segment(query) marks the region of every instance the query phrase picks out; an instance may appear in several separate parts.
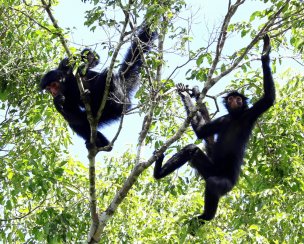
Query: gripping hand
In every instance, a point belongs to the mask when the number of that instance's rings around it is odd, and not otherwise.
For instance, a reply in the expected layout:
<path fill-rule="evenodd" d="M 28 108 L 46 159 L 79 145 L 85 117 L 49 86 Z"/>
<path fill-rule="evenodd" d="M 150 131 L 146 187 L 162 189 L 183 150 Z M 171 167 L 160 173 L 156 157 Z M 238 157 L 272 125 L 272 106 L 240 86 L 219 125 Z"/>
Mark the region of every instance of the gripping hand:
<path fill-rule="evenodd" d="M 188 85 L 185 85 L 181 83 L 178 83 L 176 86 L 178 92 L 181 97 L 183 98 L 190 95 L 189 93 L 189 89 Z"/>
<path fill-rule="evenodd" d="M 263 38 L 264 43 L 263 47 L 262 56 L 261 58 L 263 62 L 267 62 L 268 63 L 270 62 L 270 58 L 269 56 L 271 49 L 270 40 L 270 36 L 269 38 L 268 34 L 265 34 Z"/>

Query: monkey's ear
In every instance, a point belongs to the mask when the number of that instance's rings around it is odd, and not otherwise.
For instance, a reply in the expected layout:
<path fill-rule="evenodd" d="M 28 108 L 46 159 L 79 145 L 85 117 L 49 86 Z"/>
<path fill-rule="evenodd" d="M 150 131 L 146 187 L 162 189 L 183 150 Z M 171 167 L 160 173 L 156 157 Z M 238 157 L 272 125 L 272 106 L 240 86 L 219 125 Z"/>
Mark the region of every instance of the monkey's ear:
<path fill-rule="evenodd" d="M 96 52 L 88 48 L 85 48 L 81 53 L 81 57 L 82 61 L 88 64 L 88 68 L 92 68 L 96 67 L 99 63 L 100 57 Z"/>

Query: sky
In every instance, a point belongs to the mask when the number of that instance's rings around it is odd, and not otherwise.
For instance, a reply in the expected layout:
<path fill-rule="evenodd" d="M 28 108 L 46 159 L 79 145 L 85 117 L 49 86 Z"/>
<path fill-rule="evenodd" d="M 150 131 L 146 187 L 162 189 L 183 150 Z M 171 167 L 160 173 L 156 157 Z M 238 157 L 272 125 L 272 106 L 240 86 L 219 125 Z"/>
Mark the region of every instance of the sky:
<path fill-rule="evenodd" d="M 54 14 L 58 21 L 59 26 L 63 28 L 68 28 L 73 29 L 70 40 L 71 41 L 70 45 L 77 47 L 80 45 L 91 45 L 106 40 L 98 31 L 90 32 L 88 27 L 84 26 L 84 12 L 91 8 L 90 4 L 85 4 L 78 0 L 65 0 L 60 2 L 58 6 L 54 8 Z M 206 39 L 209 33 L 204 33 L 202 26 L 211 26 L 218 25 L 220 21 L 226 12 L 227 8 L 227 4 L 222 4 L 229 1 L 217 0 L 210 1 L 206 0 L 190 0 L 186 2 L 193 7 L 191 7 L 191 13 L 195 13 L 195 23 L 193 26 L 193 30 L 194 38 L 191 44 L 194 50 L 202 46 L 203 40 Z M 132 145 L 132 149 L 136 148 L 135 142 L 136 144 L 142 124 L 142 118 L 137 115 L 127 115 L 124 119 L 123 129 L 117 140 L 111 153 L 120 154 L 128 149 Z M 74 134 L 72 138 L 73 138 L 74 145 L 70 147 L 71 154 L 74 158 L 78 159 L 84 163 L 87 162 L 87 151 L 84 145 L 84 141 Z M 236 16 L 236 19 L 248 20 L 253 8 L 258 10 L 260 3 L 252 0 L 248 0 L 241 8 L 240 14 Z M 117 130 L 118 123 L 115 123 L 107 128 L 100 129 L 109 140 L 114 136 Z M 184 61 L 179 57 L 175 57 L 168 60 L 171 68 L 164 72 L 164 79 L 167 71 L 169 75 L 175 67 Z M 182 71 L 173 79 L 178 82 L 185 82 L 185 72 Z M 214 90 L 219 92 L 223 90 L 226 85 L 221 81 Z M 239 43 L 229 43 L 232 52 L 240 47 Z M 96 161 L 101 161 L 104 154 L 100 153 Z M 96 50 L 103 58 L 102 50 Z M 147 149 L 149 154 L 154 149 Z M 185 16 L 190 14 L 190 9 L 189 12 L 185 12 Z M 184 69 L 186 70 L 190 67 L 191 65 Z M 247 44 L 246 42 L 243 46 Z"/>

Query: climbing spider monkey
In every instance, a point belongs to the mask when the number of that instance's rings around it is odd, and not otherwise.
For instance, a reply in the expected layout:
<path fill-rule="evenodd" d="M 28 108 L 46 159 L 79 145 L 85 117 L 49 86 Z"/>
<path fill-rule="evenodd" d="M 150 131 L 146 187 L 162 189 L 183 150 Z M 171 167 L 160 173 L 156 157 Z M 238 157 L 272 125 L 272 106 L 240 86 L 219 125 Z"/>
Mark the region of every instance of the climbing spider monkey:
<path fill-rule="evenodd" d="M 117 73 L 112 74 L 108 97 L 101 117 L 99 119 L 98 124 L 99 128 L 121 118 L 125 103 L 127 110 L 131 105 L 131 95 L 138 86 L 140 77 L 140 72 L 143 62 L 140 50 L 147 54 L 150 51 L 153 40 L 157 37 L 157 33 L 150 30 L 149 26 L 143 24 L 136 33 L 137 38 L 133 39 L 131 44 L 123 60 Z M 78 89 L 76 77 L 73 73 L 74 64 L 73 63 L 73 57 L 62 60 L 57 68 L 46 73 L 42 78 L 40 84 L 41 91 L 45 89 L 53 96 L 53 101 L 56 109 L 64 118 L 68 122 L 71 129 L 84 139 L 88 148 L 90 147 L 90 125 L 87 119 L 87 114 Z M 100 56 L 95 52 L 86 48 L 81 53 L 81 58 L 86 64 L 78 68 L 78 72 L 82 77 L 86 89 L 85 92 L 88 96 L 92 111 L 93 116 L 96 117 L 99 108 L 105 91 L 106 82 L 108 73 L 108 69 L 104 69 L 101 73 L 92 70 L 99 62 Z M 99 131 L 97 131 L 96 146 L 101 147 L 107 146 L 109 143 L 108 139 Z"/>
<path fill-rule="evenodd" d="M 161 155 L 156 161 L 154 171 L 154 178 L 160 179 L 168 175 L 188 162 L 193 166 L 206 182 L 205 195 L 205 204 L 203 213 L 194 219 L 202 224 L 214 218 L 217 210 L 220 197 L 228 193 L 236 185 L 240 172 L 246 147 L 248 141 L 255 123 L 260 116 L 274 104 L 275 98 L 275 89 L 270 66 L 270 39 L 268 35 L 263 36 L 264 45 L 261 58 L 262 62 L 264 95 L 249 109 L 247 103 L 247 98 L 243 95 L 236 91 L 229 93 L 224 99 L 224 104 L 228 111 L 228 114 L 207 123 L 200 110 L 196 113 L 191 123 L 193 129 L 199 139 L 206 139 L 217 134 L 217 138 L 214 144 L 209 144 L 210 147 L 205 154 L 200 148 L 193 144 L 188 145 L 172 156 L 163 166 L 162 164 L 165 155 Z M 191 102 L 191 97 L 186 87 L 182 84 L 178 84 L 177 89 L 183 101 L 188 115 L 190 110 L 193 106 Z M 198 98 L 196 87 L 191 94 Z"/>

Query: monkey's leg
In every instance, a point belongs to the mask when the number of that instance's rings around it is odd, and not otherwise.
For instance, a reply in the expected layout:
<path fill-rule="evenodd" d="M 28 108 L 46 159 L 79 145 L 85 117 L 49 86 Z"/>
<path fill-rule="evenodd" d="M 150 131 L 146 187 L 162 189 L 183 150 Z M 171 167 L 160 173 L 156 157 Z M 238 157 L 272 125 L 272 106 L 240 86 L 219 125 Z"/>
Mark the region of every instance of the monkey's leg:
<path fill-rule="evenodd" d="M 231 182 L 228 178 L 223 178 L 215 176 L 211 176 L 213 177 L 209 177 L 206 181 L 205 200 L 205 202 L 204 213 L 198 217 L 198 219 L 205 220 L 210 220 L 214 218 L 218 207 L 219 199 L 233 188 L 233 184 Z"/>
<path fill-rule="evenodd" d="M 168 175 L 186 163 L 186 162 L 191 160 L 194 155 L 198 153 L 199 150 L 202 153 L 200 149 L 195 145 L 191 144 L 186 146 L 168 160 L 167 163 L 162 166 L 162 161 L 163 163 L 164 156 L 163 156 L 157 160 L 156 161 L 154 169 L 154 176 L 156 179 L 160 179 Z"/>

